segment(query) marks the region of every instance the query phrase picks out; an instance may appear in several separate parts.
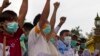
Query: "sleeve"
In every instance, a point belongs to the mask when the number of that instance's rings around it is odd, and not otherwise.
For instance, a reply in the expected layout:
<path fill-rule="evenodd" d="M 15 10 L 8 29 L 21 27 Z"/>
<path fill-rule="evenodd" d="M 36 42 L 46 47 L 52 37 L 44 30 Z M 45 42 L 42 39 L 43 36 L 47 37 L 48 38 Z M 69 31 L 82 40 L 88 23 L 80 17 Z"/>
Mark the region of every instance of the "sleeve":
<path fill-rule="evenodd" d="M 56 34 L 57 32 L 58 34 L 58 32 L 60 28 L 58 25 L 54 30 Z"/>

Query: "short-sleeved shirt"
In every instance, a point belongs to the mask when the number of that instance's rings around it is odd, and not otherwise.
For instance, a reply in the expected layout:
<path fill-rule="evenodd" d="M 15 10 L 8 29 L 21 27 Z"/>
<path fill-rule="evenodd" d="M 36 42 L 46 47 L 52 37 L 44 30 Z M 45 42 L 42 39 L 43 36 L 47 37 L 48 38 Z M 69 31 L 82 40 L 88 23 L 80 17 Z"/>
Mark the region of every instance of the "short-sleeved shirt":
<path fill-rule="evenodd" d="M 5 46 L 6 50 L 6 55 L 13 56 L 21 56 L 22 55 L 21 52 L 20 39 L 20 37 L 23 32 L 21 28 L 18 28 L 17 32 L 16 33 L 15 32 L 13 36 L 8 34 L 2 33 L 0 33 L 0 47 L 1 47 L 0 51 L 2 51 L 3 45 L 3 40 L 5 36 L 6 38 L 6 48 Z M 1 54 L 0 53 L 0 55 L 1 55 Z"/>

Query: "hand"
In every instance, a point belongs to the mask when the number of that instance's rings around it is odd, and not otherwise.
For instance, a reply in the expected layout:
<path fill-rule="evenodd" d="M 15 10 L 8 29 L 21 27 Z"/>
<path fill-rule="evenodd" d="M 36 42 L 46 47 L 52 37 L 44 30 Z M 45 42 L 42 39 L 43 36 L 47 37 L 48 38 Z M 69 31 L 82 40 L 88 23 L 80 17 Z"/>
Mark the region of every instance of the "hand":
<path fill-rule="evenodd" d="M 4 0 L 2 6 L 4 8 L 8 7 L 11 3 L 10 4 L 9 0 Z"/>
<path fill-rule="evenodd" d="M 66 17 L 61 17 L 60 20 L 61 25 L 62 24 L 66 21 Z"/>
<path fill-rule="evenodd" d="M 54 4 L 54 8 L 58 9 L 58 8 L 60 4 L 59 2 L 55 2 Z"/>
<path fill-rule="evenodd" d="M 54 32 L 52 32 L 52 36 L 55 37 L 58 35 Z"/>

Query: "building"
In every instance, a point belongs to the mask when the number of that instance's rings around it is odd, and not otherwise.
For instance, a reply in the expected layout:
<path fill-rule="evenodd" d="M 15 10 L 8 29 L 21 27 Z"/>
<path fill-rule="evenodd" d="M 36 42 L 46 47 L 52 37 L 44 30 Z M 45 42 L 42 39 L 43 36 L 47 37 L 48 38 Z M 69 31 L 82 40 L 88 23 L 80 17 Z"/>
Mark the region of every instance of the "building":
<path fill-rule="evenodd" d="M 99 49 L 100 51 L 100 18 L 98 14 L 97 13 L 97 17 L 95 19 L 95 23 L 94 36 L 94 45 L 95 49 Z"/>

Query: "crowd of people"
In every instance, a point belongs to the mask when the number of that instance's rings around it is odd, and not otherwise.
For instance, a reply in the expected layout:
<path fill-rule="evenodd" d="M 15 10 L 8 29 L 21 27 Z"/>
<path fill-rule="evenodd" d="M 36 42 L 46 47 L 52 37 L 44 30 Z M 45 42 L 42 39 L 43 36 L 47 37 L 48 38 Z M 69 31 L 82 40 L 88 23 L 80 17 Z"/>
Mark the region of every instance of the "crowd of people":
<path fill-rule="evenodd" d="M 76 35 L 71 33 L 71 31 L 67 29 L 63 29 L 60 33 L 61 34 L 57 35 L 61 27 L 66 21 L 66 17 L 64 16 L 63 16 L 59 19 L 60 21 L 59 23 L 55 28 L 56 18 L 57 11 L 60 5 L 60 2 L 56 2 L 53 4 L 54 8 L 53 13 L 50 19 L 50 21 L 48 21 L 48 19 L 50 11 L 50 0 L 46 0 L 46 3 L 43 10 L 41 14 L 37 14 L 37 15 L 34 19 L 32 24 L 29 22 L 25 22 L 25 18 L 27 14 L 28 6 L 28 0 L 23 0 L 22 3 L 21 7 L 19 11 L 19 15 L 17 17 L 17 15 L 14 11 L 10 10 L 8 10 L 2 11 L 6 8 L 11 4 L 9 1 L 10 0 L 4 0 L 2 6 L 0 8 L 0 56 L 98 56 L 100 55 L 100 51 L 96 49 L 94 52 L 95 53 L 90 53 L 90 52 L 86 47 L 86 39 L 84 38 L 80 38 L 80 37 Z"/>

